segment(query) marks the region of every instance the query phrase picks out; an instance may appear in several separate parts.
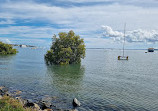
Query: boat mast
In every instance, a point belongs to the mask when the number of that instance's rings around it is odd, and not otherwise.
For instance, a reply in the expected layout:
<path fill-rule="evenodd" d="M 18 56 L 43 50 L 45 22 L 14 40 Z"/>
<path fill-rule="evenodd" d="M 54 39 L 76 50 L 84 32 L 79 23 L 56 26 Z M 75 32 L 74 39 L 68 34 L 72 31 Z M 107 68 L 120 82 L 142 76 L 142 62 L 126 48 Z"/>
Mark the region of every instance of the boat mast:
<path fill-rule="evenodd" d="M 123 50 L 123 58 L 124 56 L 124 51 L 125 39 L 125 35 L 126 23 L 124 25 L 124 37 Z"/>

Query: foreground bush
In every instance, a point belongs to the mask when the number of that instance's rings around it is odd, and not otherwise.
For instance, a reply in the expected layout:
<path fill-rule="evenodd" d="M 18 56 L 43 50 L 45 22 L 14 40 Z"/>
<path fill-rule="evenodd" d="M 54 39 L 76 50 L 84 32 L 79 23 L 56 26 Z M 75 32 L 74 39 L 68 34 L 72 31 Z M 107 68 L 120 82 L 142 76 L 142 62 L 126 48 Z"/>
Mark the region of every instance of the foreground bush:
<path fill-rule="evenodd" d="M 85 56 L 85 45 L 83 39 L 81 39 L 79 35 L 75 35 L 75 34 L 72 30 L 67 33 L 62 32 L 58 34 L 59 36 L 59 38 L 56 37 L 56 35 L 54 35 L 52 40 L 52 45 L 49 51 L 48 50 L 45 56 L 45 59 L 47 64 L 66 64 L 79 63 L 81 62 L 81 58 L 84 58 Z"/>
<path fill-rule="evenodd" d="M 16 54 L 17 52 L 17 50 L 15 49 L 13 49 L 12 45 L 1 42 L 0 43 L 0 54 L 4 55 L 9 54 Z"/>

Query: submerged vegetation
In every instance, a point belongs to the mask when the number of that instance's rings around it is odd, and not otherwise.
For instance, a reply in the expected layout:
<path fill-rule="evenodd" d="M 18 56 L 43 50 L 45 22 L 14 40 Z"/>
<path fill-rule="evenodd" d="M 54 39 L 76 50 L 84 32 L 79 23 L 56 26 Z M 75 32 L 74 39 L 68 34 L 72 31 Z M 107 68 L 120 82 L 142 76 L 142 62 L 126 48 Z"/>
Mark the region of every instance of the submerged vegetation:
<path fill-rule="evenodd" d="M 9 44 L 4 43 L 0 41 L 0 54 L 3 55 L 12 54 L 16 54 L 17 52 L 17 50 L 12 48 L 14 47 L 13 46 Z"/>
<path fill-rule="evenodd" d="M 48 50 L 45 56 L 45 59 L 47 64 L 66 64 L 79 63 L 81 62 L 81 58 L 84 58 L 85 56 L 85 47 L 84 40 L 80 38 L 80 36 L 79 35 L 75 35 L 75 34 L 72 30 L 67 33 L 63 32 L 61 32 L 57 35 L 59 35 L 58 39 L 55 34 L 52 39 L 52 45 L 49 51 Z"/>

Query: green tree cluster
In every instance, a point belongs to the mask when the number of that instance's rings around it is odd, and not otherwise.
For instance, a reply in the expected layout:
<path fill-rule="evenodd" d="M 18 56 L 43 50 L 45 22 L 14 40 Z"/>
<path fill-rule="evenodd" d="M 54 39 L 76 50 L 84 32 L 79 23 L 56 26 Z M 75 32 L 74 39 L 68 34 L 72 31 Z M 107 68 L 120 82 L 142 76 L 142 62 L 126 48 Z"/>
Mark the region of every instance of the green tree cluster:
<path fill-rule="evenodd" d="M 45 56 L 46 63 L 49 64 L 66 64 L 79 63 L 81 62 L 81 58 L 84 58 L 85 56 L 85 47 L 84 40 L 80 38 L 80 36 L 79 35 L 75 35 L 75 34 L 72 30 L 67 33 L 63 32 L 58 33 L 59 37 L 56 37 L 56 35 L 53 36 L 52 41 L 52 45 L 50 49 L 51 50 L 48 50 Z"/>
<path fill-rule="evenodd" d="M 4 43 L 0 41 L 0 54 L 3 55 L 12 54 L 16 54 L 17 52 L 17 50 L 15 49 L 13 49 L 12 45 Z"/>

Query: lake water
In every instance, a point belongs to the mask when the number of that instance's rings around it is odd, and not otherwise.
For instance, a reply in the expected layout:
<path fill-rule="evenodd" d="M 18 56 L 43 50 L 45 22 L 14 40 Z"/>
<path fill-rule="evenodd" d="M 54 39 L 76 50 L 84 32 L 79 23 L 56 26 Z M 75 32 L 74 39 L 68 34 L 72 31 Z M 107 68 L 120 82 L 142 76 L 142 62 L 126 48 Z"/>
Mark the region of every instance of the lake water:
<path fill-rule="evenodd" d="M 32 99 L 36 101 L 42 98 L 43 96 L 48 95 L 54 98 L 52 102 L 55 105 L 59 108 L 66 109 L 72 108 L 72 99 L 76 97 L 81 103 L 81 107 L 78 108 L 79 111 L 144 111 L 158 111 L 158 54 L 156 51 L 153 53 L 145 53 L 144 54 L 145 50 L 126 50 L 125 52 L 129 57 L 129 61 L 118 61 L 117 56 L 122 54 L 120 50 L 91 49 L 86 49 L 86 58 L 82 60 L 81 64 L 74 65 L 58 66 L 47 66 L 44 61 L 44 55 L 46 52 L 46 50 L 41 49 L 19 48 L 19 53 L 15 55 L 9 56 L 0 56 L 0 85 L 4 85 L 12 89 L 17 89 L 23 91 L 22 96 L 23 98 Z"/>

